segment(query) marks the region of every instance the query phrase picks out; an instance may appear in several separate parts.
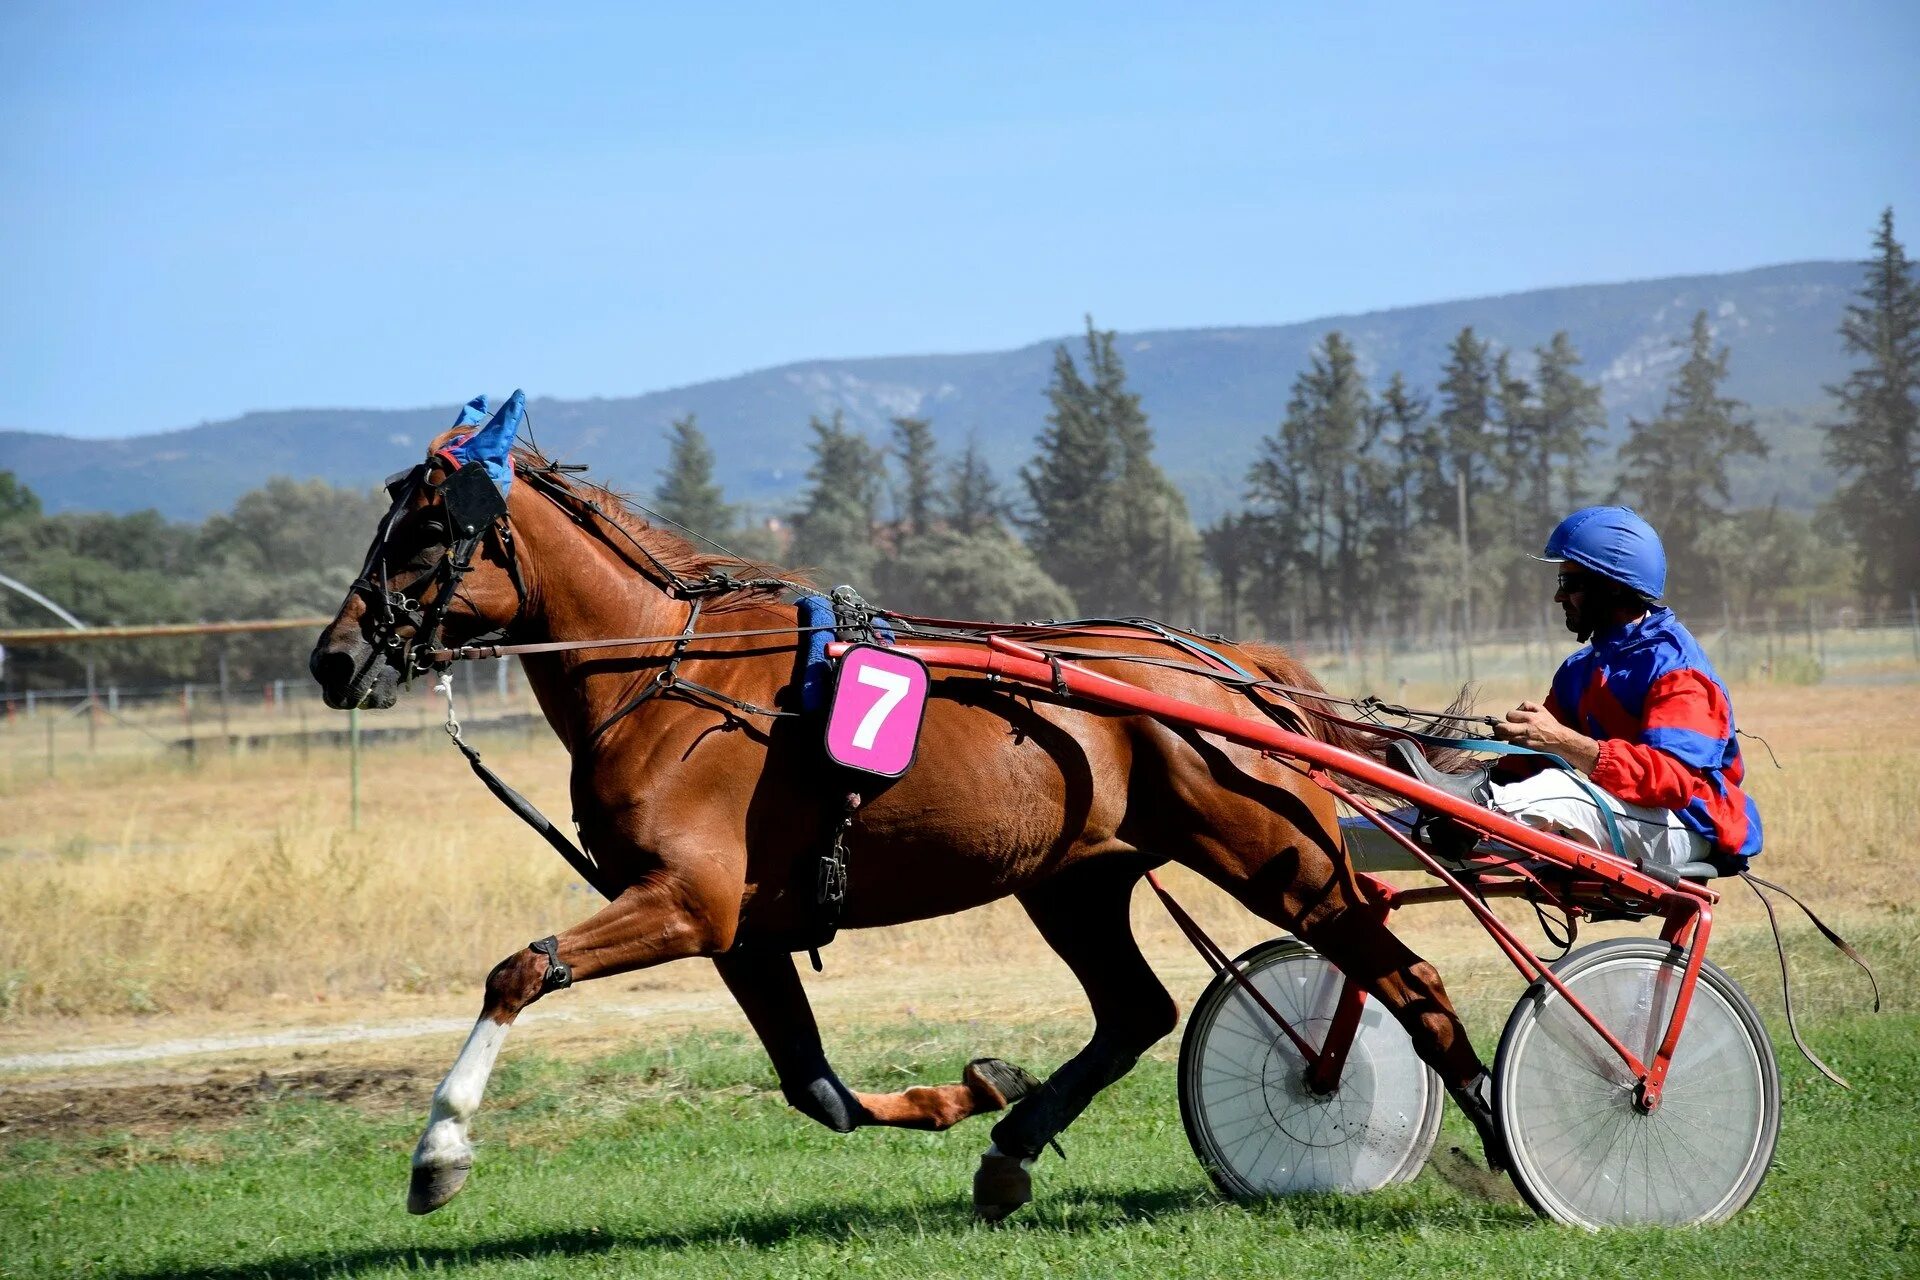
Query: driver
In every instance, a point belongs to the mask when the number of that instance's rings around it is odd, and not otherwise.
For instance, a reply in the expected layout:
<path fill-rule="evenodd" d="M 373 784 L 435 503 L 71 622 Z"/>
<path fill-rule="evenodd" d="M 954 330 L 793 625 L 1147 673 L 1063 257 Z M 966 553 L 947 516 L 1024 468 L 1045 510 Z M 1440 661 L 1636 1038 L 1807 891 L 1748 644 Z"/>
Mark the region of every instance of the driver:
<path fill-rule="evenodd" d="M 1758 810 L 1740 788 L 1744 770 L 1729 695 L 1699 645 L 1670 609 L 1657 603 L 1665 590 L 1666 560 L 1658 534 L 1627 507 L 1593 506 L 1574 512 L 1554 529 L 1540 558 L 1560 565 L 1556 594 L 1568 627 L 1584 644 L 1559 667 L 1544 703 L 1524 701 L 1494 727 L 1494 737 L 1565 759 L 1591 786 L 1558 768 L 1543 768 L 1523 778 L 1508 756 L 1499 770 L 1452 775 L 1437 772 L 1406 743 L 1396 742 L 1389 759 L 1405 772 L 1520 821 L 1605 849 L 1613 842 L 1599 805 L 1612 809 L 1625 858 L 1672 867 L 1705 860 L 1726 872 L 1738 870 L 1763 846 Z M 1432 828 L 1437 843 L 1454 851 L 1473 838 L 1442 818 Z"/>

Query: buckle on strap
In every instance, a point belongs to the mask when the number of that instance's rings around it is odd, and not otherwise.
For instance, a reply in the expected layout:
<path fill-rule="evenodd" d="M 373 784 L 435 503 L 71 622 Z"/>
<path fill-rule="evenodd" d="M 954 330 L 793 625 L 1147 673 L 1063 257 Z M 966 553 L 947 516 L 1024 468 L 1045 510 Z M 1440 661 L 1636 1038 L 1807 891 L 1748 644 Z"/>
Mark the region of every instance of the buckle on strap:
<path fill-rule="evenodd" d="M 572 968 L 558 959 L 557 936 L 550 935 L 545 938 L 529 944 L 529 950 L 546 956 L 548 963 L 542 979 L 542 993 L 565 988 L 573 984 Z"/>

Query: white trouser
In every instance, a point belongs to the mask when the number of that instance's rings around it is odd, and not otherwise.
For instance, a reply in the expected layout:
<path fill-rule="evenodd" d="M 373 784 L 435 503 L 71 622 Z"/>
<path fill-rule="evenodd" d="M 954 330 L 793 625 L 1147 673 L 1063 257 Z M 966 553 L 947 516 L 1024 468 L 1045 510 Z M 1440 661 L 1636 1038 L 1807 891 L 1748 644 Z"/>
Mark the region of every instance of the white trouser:
<path fill-rule="evenodd" d="M 1611 847 L 1611 838 L 1594 796 L 1603 797 L 1614 813 L 1626 857 L 1672 866 L 1706 858 L 1710 848 L 1706 838 L 1683 826 L 1673 810 L 1627 804 L 1598 787 L 1584 787 L 1565 770 L 1550 767 L 1524 780 L 1508 784 L 1495 783 L 1490 807 L 1529 826 L 1556 832 L 1603 850 Z"/>

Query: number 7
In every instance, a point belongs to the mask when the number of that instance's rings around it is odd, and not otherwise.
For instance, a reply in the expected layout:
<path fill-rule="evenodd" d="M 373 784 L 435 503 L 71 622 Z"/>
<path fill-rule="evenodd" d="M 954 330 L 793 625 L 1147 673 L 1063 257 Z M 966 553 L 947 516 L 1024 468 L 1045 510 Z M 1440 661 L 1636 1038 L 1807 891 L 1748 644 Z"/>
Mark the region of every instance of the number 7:
<path fill-rule="evenodd" d="M 904 699 L 912 684 L 910 677 L 904 674 L 886 671 L 872 666 L 861 666 L 856 673 L 857 683 L 882 689 L 881 696 L 863 717 L 853 736 L 853 746 L 862 750 L 872 750 L 878 734 L 890 712 Z"/>

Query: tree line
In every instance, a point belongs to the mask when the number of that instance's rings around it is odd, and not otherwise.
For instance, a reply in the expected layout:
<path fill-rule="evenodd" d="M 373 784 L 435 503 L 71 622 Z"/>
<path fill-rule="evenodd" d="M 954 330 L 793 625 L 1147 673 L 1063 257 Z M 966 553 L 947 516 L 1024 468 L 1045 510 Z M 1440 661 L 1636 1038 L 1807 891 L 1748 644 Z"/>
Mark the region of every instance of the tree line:
<path fill-rule="evenodd" d="M 376 522 L 388 508 L 385 494 L 341 489 L 322 482 L 277 478 L 238 499 L 231 510 L 198 523 L 170 522 L 152 509 L 125 515 L 44 512 L 37 496 L 11 473 L 0 471 L 0 570 L 59 603 L 90 626 L 256 619 L 331 614 L 357 571 Z M 301 633 L 212 638 L 101 641 L 82 646 L 16 646 L 5 651 L 5 687 L 74 688 L 83 683 L 88 660 L 128 684 L 208 680 L 223 657 L 234 681 L 280 678 L 300 672 L 314 637 Z M 61 625 L 39 605 L 0 589 L 0 628 L 38 628 Z"/>
<path fill-rule="evenodd" d="M 1847 578 L 1866 605 L 1902 609 L 1920 589 L 1920 287 L 1886 212 L 1841 335 L 1859 367 L 1833 395 L 1836 416 L 1825 425 L 1827 459 L 1843 481 L 1837 497 L 1813 518 L 1774 508 L 1733 509 L 1728 465 L 1767 452 L 1744 405 L 1723 393 L 1732 358 L 1702 311 L 1695 316 L 1659 413 L 1630 421 L 1616 459 L 1601 465 L 1605 407 L 1568 331 L 1525 353 L 1502 349 L 1467 326 L 1455 336 L 1429 393 L 1397 370 L 1375 385 L 1345 334 L 1327 333 L 1294 383 L 1277 427 L 1259 441 L 1239 509 L 1200 529 L 1155 458 L 1154 434 L 1109 333 L 1088 321 L 1081 351 L 1056 347 L 1036 451 L 1009 485 L 998 484 L 975 445 L 943 464 L 926 419 L 894 418 L 890 440 L 871 442 L 837 414 L 813 420 L 808 488 L 789 520 L 788 558 L 864 588 L 896 608 L 954 616 L 1150 615 L 1281 637 L 1341 631 L 1520 628 L 1542 624 L 1552 610 L 1548 575 L 1532 557 L 1560 516 L 1592 501 L 1631 504 L 1662 532 L 1671 565 L 1668 599 L 1682 610 L 1747 611 L 1794 604 Z M 764 526 L 740 527 L 712 478 L 712 454 L 692 417 L 677 422 L 656 502 L 676 521 L 744 543 L 749 554 L 779 556 Z"/>
<path fill-rule="evenodd" d="M 812 568 L 824 584 L 849 582 L 890 609 L 963 619 L 1150 615 L 1242 635 L 1409 634 L 1547 625 L 1551 578 L 1531 557 L 1561 515 L 1591 501 L 1632 504 L 1662 532 L 1671 564 L 1668 598 L 1682 611 L 1755 612 L 1849 583 L 1860 604 L 1904 611 L 1920 592 L 1920 288 L 1889 211 L 1882 214 L 1858 294 L 1839 331 L 1855 368 L 1832 396 L 1824 453 L 1842 483 L 1817 516 L 1731 506 L 1728 463 L 1766 450 L 1744 406 L 1722 393 L 1734 353 L 1716 343 L 1706 312 L 1696 315 L 1659 413 L 1630 421 L 1613 466 L 1597 456 L 1606 415 L 1568 331 L 1527 352 L 1510 351 L 1463 327 L 1427 391 L 1401 370 L 1370 379 L 1350 339 L 1334 330 L 1317 345 L 1245 476 L 1242 507 L 1201 528 L 1155 456 L 1156 438 L 1110 333 L 1088 321 L 1079 349 L 1056 347 L 1034 456 L 1002 480 L 975 440 L 943 452 L 929 419 L 902 415 L 875 441 L 834 413 L 809 421 L 811 465 L 796 505 L 780 521 L 748 521 L 714 480 L 714 453 L 692 416 L 674 423 L 653 505 L 662 516 L 754 560 Z M 211 620 L 331 611 L 354 572 L 385 497 L 278 478 L 200 525 L 168 523 L 156 513 L 48 515 L 12 474 L 0 472 L 0 566 L 95 623 Z M 123 641 L 91 651 L 127 681 L 202 677 L 217 646 L 241 678 L 296 672 L 308 638 L 266 636 L 202 642 Z M 74 650 L 21 650 L 8 655 L 6 684 L 74 684 L 83 663 Z M 0 593 L 0 627 L 45 625 L 39 607 Z"/>

